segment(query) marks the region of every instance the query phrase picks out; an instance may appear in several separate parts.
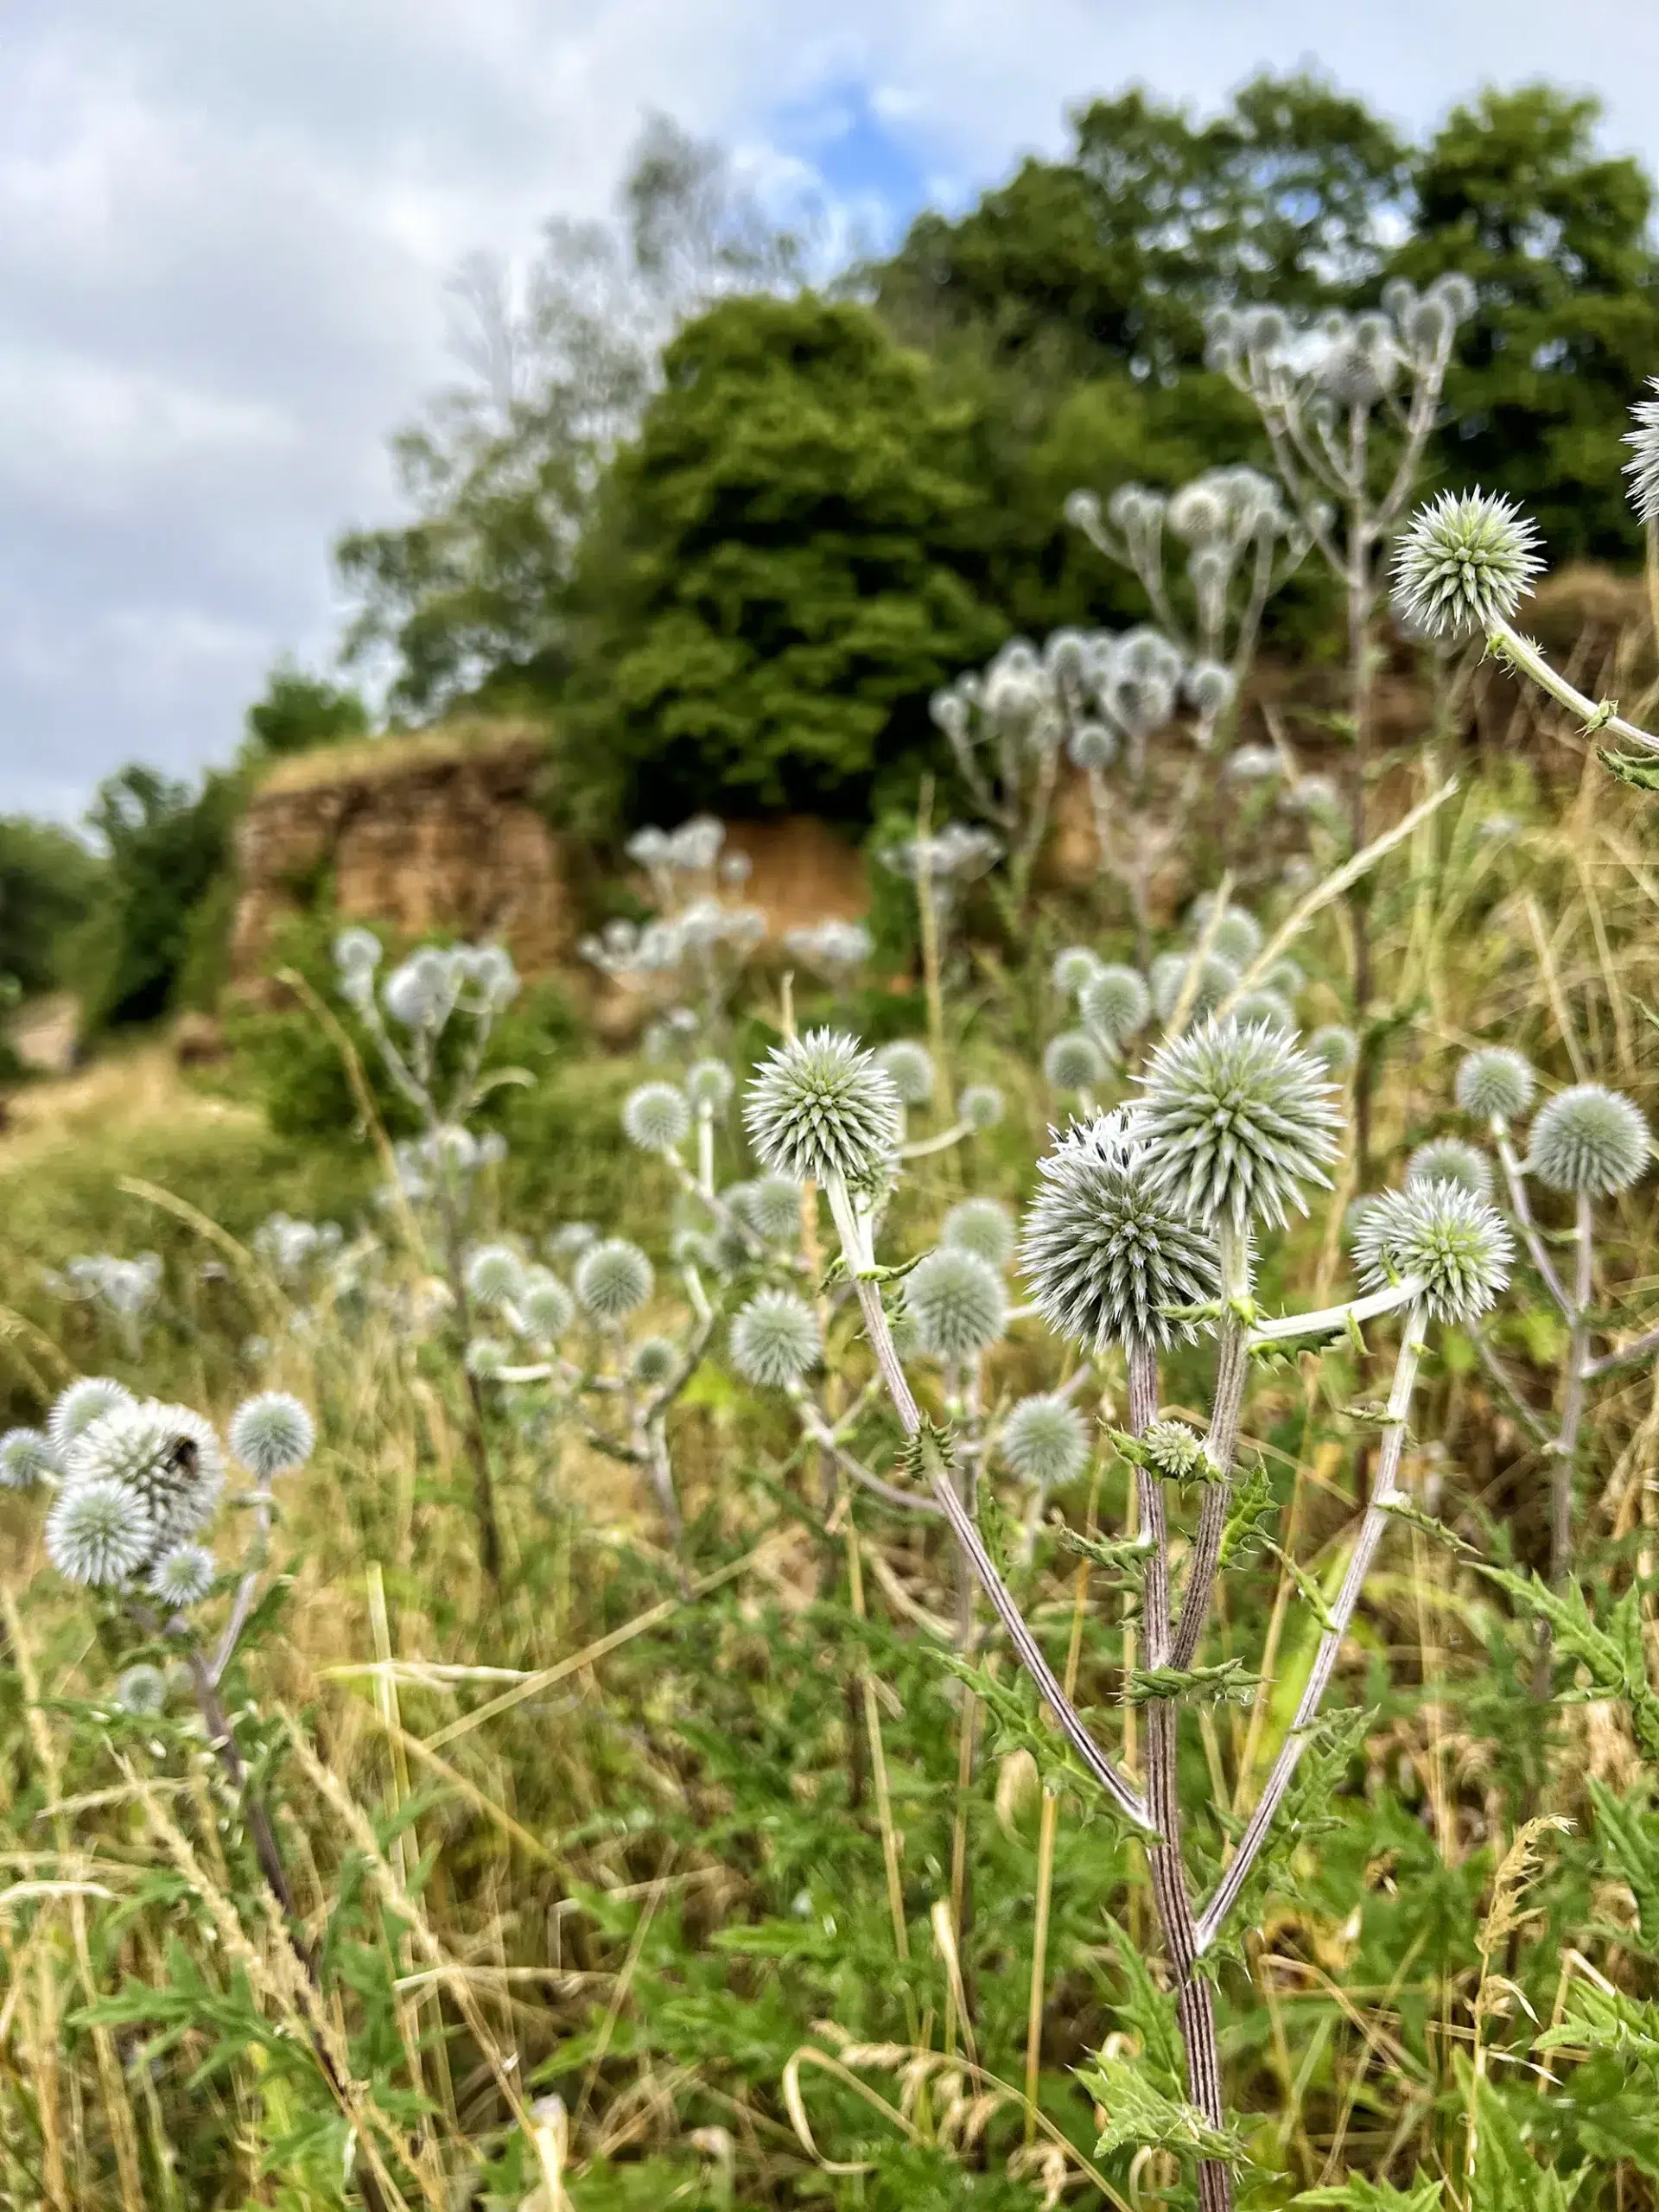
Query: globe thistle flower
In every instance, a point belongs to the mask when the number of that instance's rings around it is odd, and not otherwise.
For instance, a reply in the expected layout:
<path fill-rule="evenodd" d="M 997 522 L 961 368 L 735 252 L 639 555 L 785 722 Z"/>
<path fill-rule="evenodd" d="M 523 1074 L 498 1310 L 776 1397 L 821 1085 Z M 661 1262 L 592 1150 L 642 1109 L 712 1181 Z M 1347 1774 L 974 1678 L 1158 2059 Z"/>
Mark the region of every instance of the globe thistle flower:
<path fill-rule="evenodd" d="M 1631 505 L 1639 519 L 1646 524 L 1659 520 L 1659 397 L 1637 401 L 1630 410 L 1634 427 L 1622 441 L 1631 448 L 1632 457 L 1624 466 Z M 1649 379 L 1649 391 L 1659 396 L 1659 378 Z"/>
<path fill-rule="evenodd" d="M 1279 994 L 1287 1000 L 1294 1001 L 1306 988 L 1306 976 L 1300 964 L 1292 957 L 1285 955 L 1273 963 L 1263 979 L 1265 987 Z"/>
<path fill-rule="evenodd" d="M 1211 950 L 1202 957 L 1174 951 L 1161 955 L 1154 962 L 1151 973 L 1152 995 L 1160 1017 L 1166 1022 L 1173 1015 L 1189 988 L 1189 976 L 1196 972 L 1188 1017 L 1194 1022 L 1202 1021 L 1233 994 L 1240 980 L 1240 969 L 1222 954 Z"/>
<path fill-rule="evenodd" d="M 723 1062 L 706 1058 L 693 1065 L 685 1077 L 685 1092 L 697 1111 L 713 1114 L 722 1112 L 729 1104 L 735 1091 L 735 1079 Z"/>
<path fill-rule="evenodd" d="M 45 1522 L 45 1546 L 53 1565 L 69 1580 L 91 1587 L 108 1587 L 129 1580 L 154 1553 L 157 1539 L 156 1527 L 143 1497 L 126 1484 L 111 1476 L 99 1476 L 67 1484 L 59 1493 Z"/>
<path fill-rule="evenodd" d="M 899 1096 L 891 1076 L 850 1035 L 820 1029 L 772 1050 L 748 1085 L 744 1117 L 752 1144 L 764 1164 L 795 1181 L 840 1182 L 852 1188 L 870 1188 L 886 1181 L 894 1165 Z"/>
<path fill-rule="evenodd" d="M 412 1031 L 442 1027 L 452 1007 L 457 976 L 448 956 L 430 947 L 402 962 L 389 976 L 382 988 L 382 998 L 387 1012 L 401 1026 Z"/>
<path fill-rule="evenodd" d="M 758 1388 L 779 1389 L 789 1386 L 817 1364 L 822 1354 L 822 1333 L 814 1309 L 793 1292 L 769 1288 L 760 1293 L 740 1310 L 732 1321 L 729 1341 L 734 1363 L 741 1376 Z"/>
<path fill-rule="evenodd" d="M 115 1481 L 135 1496 L 143 1508 L 153 1548 L 172 1545 L 193 1535 L 211 1515 L 225 1481 L 225 1461 L 219 1440 L 211 1424 L 189 1408 L 147 1401 L 118 1408 L 89 1425 L 69 1449 L 65 1460 L 65 1491 L 105 1481 Z"/>
<path fill-rule="evenodd" d="M 1004 1102 L 1001 1090 L 988 1083 L 965 1086 L 957 1102 L 958 1119 L 972 1131 L 982 1134 L 997 1125 L 1003 1117 Z"/>
<path fill-rule="evenodd" d="M 520 1255 L 510 1246 L 499 1243 L 482 1245 L 474 1250 L 467 1262 L 464 1279 L 469 1297 L 481 1306 L 493 1306 L 515 1300 L 523 1290 L 525 1271 Z"/>
<path fill-rule="evenodd" d="M 176 1546 L 162 1554 L 150 1568 L 146 1582 L 148 1591 L 170 1612 L 181 1611 L 200 1602 L 211 1592 L 217 1573 L 217 1563 L 212 1552 L 200 1544 L 188 1543 Z"/>
<path fill-rule="evenodd" d="M 1090 1090 L 1103 1081 L 1107 1072 L 1107 1062 L 1100 1046 L 1092 1035 L 1084 1030 L 1071 1030 L 1054 1037 L 1046 1049 L 1043 1065 L 1046 1079 L 1057 1091 Z"/>
<path fill-rule="evenodd" d="M 147 1662 L 140 1662 L 124 1670 L 114 1685 L 114 1701 L 118 1709 L 131 1718 L 144 1719 L 159 1715 L 165 1707 L 168 1692 L 167 1676 L 160 1668 Z"/>
<path fill-rule="evenodd" d="M 1144 979 L 1136 969 L 1119 963 L 1101 967 L 1079 997 L 1080 1012 L 1089 1027 L 1119 1045 L 1144 1027 L 1152 1011 L 1151 994 Z"/>
<path fill-rule="evenodd" d="M 624 1129 L 630 1141 L 645 1152 L 666 1153 L 676 1150 L 690 1133 L 692 1112 L 685 1094 L 677 1086 L 666 1082 L 651 1082 L 634 1088 L 625 1102 L 622 1116 Z"/>
<path fill-rule="evenodd" d="M 1151 1176 L 1137 1111 L 1123 1109 L 1068 1131 L 1039 1164 L 1040 1187 L 1025 1218 L 1020 1270 L 1046 1323 L 1060 1335 L 1098 1351 L 1115 1342 L 1162 1351 L 1192 1330 L 1166 1309 L 1204 1304 L 1217 1294 L 1218 1278 L 1213 1243 L 1159 1192 Z"/>
<path fill-rule="evenodd" d="M 336 968 L 342 976 L 371 974 L 382 959 L 382 946 L 373 932 L 360 925 L 352 925 L 341 930 L 334 939 L 333 954 Z"/>
<path fill-rule="evenodd" d="M 29 1427 L 16 1427 L 0 1435 L 0 1489 L 27 1490 L 44 1482 L 54 1480 L 59 1473 L 58 1461 L 47 1435 Z"/>
<path fill-rule="evenodd" d="M 1003 1427 L 1001 1440 L 1001 1455 L 1012 1473 L 1045 1491 L 1072 1481 L 1086 1463 L 1089 1452 L 1089 1436 L 1086 1421 L 1069 1402 L 1051 1394 L 1022 1398 L 1012 1409 Z"/>
<path fill-rule="evenodd" d="M 580 1222 L 569 1222 L 561 1225 L 549 1235 L 543 1246 L 549 1256 L 556 1259 L 574 1259 L 597 1241 L 597 1232 L 589 1224 Z"/>
<path fill-rule="evenodd" d="M 1536 529 L 1508 496 L 1476 491 L 1465 493 L 1443 493 L 1419 509 L 1398 542 L 1393 559 L 1394 595 L 1403 614 L 1431 635 L 1453 639 L 1488 631 L 1508 620 L 1542 568 Z"/>
<path fill-rule="evenodd" d="M 582 1254 L 575 1274 L 575 1296 L 585 1312 L 600 1321 L 618 1321 L 643 1305 L 651 1294 L 654 1278 L 651 1262 L 638 1247 L 624 1238 L 608 1238 L 594 1244 Z"/>
<path fill-rule="evenodd" d="M 131 1392 L 111 1377 L 93 1376 L 82 1378 L 65 1388 L 54 1402 L 48 1419 L 48 1437 L 55 1456 L 61 1461 L 69 1447 L 93 1421 L 121 1408 L 132 1406 L 137 1402 Z"/>
<path fill-rule="evenodd" d="M 1511 1122 L 1527 1111 L 1535 1095 L 1535 1079 L 1532 1067 L 1518 1052 L 1502 1046 L 1479 1049 L 1465 1055 L 1454 1079 L 1457 1104 L 1466 1113 L 1483 1121 Z"/>
<path fill-rule="evenodd" d="M 1143 1131 L 1154 1180 L 1166 1197 L 1199 1221 L 1225 1223 L 1242 1235 L 1253 1216 L 1283 1226 L 1289 1205 L 1306 1211 L 1302 1186 L 1310 1181 L 1328 1186 L 1327 1166 L 1336 1154 L 1338 1119 L 1320 1065 L 1284 1038 L 1262 1025 L 1244 1028 L 1229 1019 L 1214 1020 L 1159 1047 L 1144 1077 Z"/>
<path fill-rule="evenodd" d="M 876 1054 L 877 1062 L 889 1077 L 905 1106 L 921 1105 L 931 1099 L 936 1084 L 932 1060 L 924 1047 L 911 1039 L 899 1039 L 885 1046 Z"/>
<path fill-rule="evenodd" d="M 1081 723 L 1073 730 L 1068 741 L 1067 751 L 1075 766 L 1083 770 L 1098 774 L 1110 767 L 1118 754 L 1119 742 L 1116 733 L 1105 722 L 1091 720 Z"/>
<path fill-rule="evenodd" d="M 302 1402 L 288 1392 L 262 1392 L 245 1401 L 232 1414 L 228 1433 L 232 1451 L 241 1464 L 257 1478 L 265 1478 L 301 1467 L 309 1460 L 315 1445 L 315 1427 L 311 1414 Z"/>
<path fill-rule="evenodd" d="M 498 1338 L 479 1335 L 470 1339 L 464 1350 L 463 1363 L 467 1372 L 480 1382 L 494 1381 L 512 1362 L 512 1350 L 508 1344 Z"/>
<path fill-rule="evenodd" d="M 1339 1077 L 1351 1070 L 1357 1059 L 1358 1040 L 1354 1032 L 1344 1024 L 1327 1024 L 1317 1029 L 1305 1039 L 1303 1048 L 1313 1060 L 1331 1077 Z"/>
<path fill-rule="evenodd" d="M 1293 1009 L 1282 995 L 1274 989 L 1264 988 L 1241 994 L 1231 1008 L 1232 1018 L 1242 1026 L 1262 1025 L 1286 1037 L 1295 1037 L 1298 1027 Z"/>
<path fill-rule="evenodd" d="M 1539 1109 L 1531 1125 L 1527 1167 L 1550 1188 L 1578 1197 L 1604 1197 L 1623 1191 L 1640 1179 L 1649 1162 L 1649 1136 L 1646 1121 L 1634 1103 L 1622 1094 L 1592 1084 L 1574 1086 L 1557 1095 Z"/>
<path fill-rule="evenodd" d="M 1206 893 L 1193 902 L 1190 918 L 1194 939 L 1208 936 L 1208 950 L 1241 969 L 1256 957 L 1263 944 L 1262 927 L 1246 908 L 1229 904 L 1211 921 L 1216 906 L 1213 896 Z"/>
<path fill-rule="evenodd" d="M 1052 983 L 1057 992 L 1068 998 L 1077 998 L 1090 982 L 1101 970 L 1102 963 L 1096 954 L 1086 947 L 1074 946 L 1064 950 L 1055 957 L 1051 970 Z"/>
<path fill-rule="evenodd" d="M 1371 1200 L 1356 1227 L 1352 1248 L 1361 1279 L 1368 1289 L 1382 1289 L 1395 1282 L 1414 1280 L 1421 1284 L 1421 1297 L 1435 1317 L 1447 1323 L 1465 1323 L 1490 1309 L 1508 1281 L 1514 1255 L 1513 1241 L 1502 1218 L 1487 1201 L 1454 1182 L 1421 1180 Z"/>
<path fill-rule="evenodd" d="M 940 1233 L 941 1246 L 970 1251 L 998 1269 L 1006 1268 L 1014 1255 L 1016 1241 L 1015 1225 L 1008 1209 L 995 1198 L 972 1196 L 954 1205 L 946 1215 Z"/>
<path fill-rule="evenodd" d="M 798 1241 L 802 1224 L 802 1193 L 800 1185 L 783 1175 L 767 1175 L 742 1186 L 743 1197 L 736 1210 L 757 1235 L 768 1244 L 782 1244 Z"/>
<path fill-rule="evenodd" d="M 995 1268 L 971 1250 L 943 1246 L 922 1258 L 904 1280 L 905 1304 L 915 1328 L 918 1346 L 924 1353 L 945 1362 L 975 1358 L 1003 1335 L 1007 1324 L 1007 1300 L 1001 1277 Z"/>
<path fill-rule="evenodd" d="M 1162 1416 L 1151 1423 L 1140 1440 L 1149 1466 L 1163 1478 L 1179 1483 L 1209 1479 L 1212 1471 L 1204 1438 L 1188 1424 L 1173 1416 Z"/>
<path fill-rule="evenodd" d="M 646 1389 L 657 1389 L 667 1383 L 677 1371 L 679 1364 L 679 1355 L 673 1343 L 663 1336 L 652 1336 L 640 1340 L 633 1348 L 629 1369 L 634 1382 Z"/>
<path fill-rule="evenodd" d="M 1213 723 L 1231 706 L 1236 693 L 1236 684 L 1230 670 L 1219 663 L 1206 661 L 1195 664 L 1186 674 L 1184 686 L 1188 698 L 1204 722 Z"/>
<path fill-rule="evenodd" d="M 556 1341 L 569 1328 L 575 1315 L 575 1300 L 566 1285 L 554 1274 L 539 1269 L 528 1279 L 516 1308 L 525 1330 L 534 1338 L 550 1343 Z"/>
<path fill-rule="evenodd" d="M 480 1000 L 492 1010 L 499 1013 L 518 995 L 521 983 L 511 954 L 501 945 L 493 944 L 461 949 L 459 957 L 464 971 Z"/>
<path fill-rule="evenodd" d="M 1408 1185 L 1419 1182 L 1451 1182 L 1482 1198 L 1491 1200 L 1495 1181 L 1491 1161 L 1475 1147 L 1453 1136 L 1432 1140 L 1415 1148 L 1406 1161 L 1405 1179 Z"/>

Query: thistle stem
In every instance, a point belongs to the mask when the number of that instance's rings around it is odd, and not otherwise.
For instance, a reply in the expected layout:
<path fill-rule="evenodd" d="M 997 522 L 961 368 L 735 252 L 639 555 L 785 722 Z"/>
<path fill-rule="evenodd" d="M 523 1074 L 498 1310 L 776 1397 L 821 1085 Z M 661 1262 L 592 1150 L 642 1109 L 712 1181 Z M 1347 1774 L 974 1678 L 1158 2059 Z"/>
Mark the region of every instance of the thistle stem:
<path fill-rule="evenodd" d="M 1495 1116 L 1491 1127 L 1503 1172 L 1513 1213 L 1535 1268 L 1563 1316 L 1571 1319 L 1573 1305 L 1543 1243 L 1531 1211 L 1523 1171 L 1510 1135 L 1506 1121 Z"/>
<path fill-rule="evenodd" d="M 1231 1497 L 1232 1472 L 1249 1366 L 1249 1332 L 1236 1308 L 1248 1299 L 1250 1285 L 1250 1263 L 1248 1230 L 1224 1221 L 1218 1230 L 1222 1305 L 1216 1381 L 1206 1452 L 1214 1471 L 1204 1491 L 1181 1607 L 1171 1653 L 1171 1664 L 1183 1671 L 1192 1666 L 1207 1623 Z"/>
<path fill-rule="evenodd" d="M 1305 1336 L 1331 1334 L 1344 1328 L 1350 1322 L 1357 1324 L 1388 1313 L 1413 1302 L 1421 1294 L 1422 1284 L 1415 1278 L 1407 1278 L 1398 1283 L 1339 1305 L 1302 1314 L 1290 1314 L 1258 1324 L 1249 1335 L 1247 1344 L 1252 1349 Z"/>
<path fill-rule="evenodd" d="M 1494 619 L 1488 639 L 1490 651 L 1519 673 L 1526 676 L 1581 723 L 1588 735 L 1599 735 L 1603 732 L 1628 742 L 1647 753 L 1659 753 L 1659 737 L 1618 715 L 1615 702 L 1592 701 L 1552 666 L 1538 646 L 1501 618 Z"/>

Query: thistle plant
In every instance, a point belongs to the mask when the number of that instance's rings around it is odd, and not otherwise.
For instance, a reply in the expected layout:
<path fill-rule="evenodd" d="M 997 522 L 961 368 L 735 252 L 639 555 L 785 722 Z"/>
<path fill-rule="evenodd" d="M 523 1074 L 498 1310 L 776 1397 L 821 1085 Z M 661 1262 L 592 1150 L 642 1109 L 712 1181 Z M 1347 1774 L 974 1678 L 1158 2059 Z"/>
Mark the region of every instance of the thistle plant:
<path fill-rule="evenodd" d="M 728 895 L 741 890 L 751 873 L 747 855 L 724 851 L 725 826 L 711 817 L 699 816 L 671 830 L 645 826 L 627 840 L 626 853 L 645 873 L 658 911 L 644 926 L 618 917 L 579 943 L 579 954 L 600 972 L 660 1003 L 667 996 L 687 995 L 696 1002 L 695 1023 L 707 1036 L 719 1035 L 728 1004 L 748 960 L 766 937 L 766 918 L 758 909 Z"/>
<path fill-rule="evenodd" d="M 74 1256 L 66 1261 L 60 1271 L 47 1271 L 47 1287 L 66 1300 L 93 1306 L 113 1319 L 128 1357 L 136 1360 L 143 1354 L 144 1324 L 158 1301 L 162 1281 L 162 1262 L 156 1253 L 147 1252 L 130 1260 L 103 1253 Z"/>

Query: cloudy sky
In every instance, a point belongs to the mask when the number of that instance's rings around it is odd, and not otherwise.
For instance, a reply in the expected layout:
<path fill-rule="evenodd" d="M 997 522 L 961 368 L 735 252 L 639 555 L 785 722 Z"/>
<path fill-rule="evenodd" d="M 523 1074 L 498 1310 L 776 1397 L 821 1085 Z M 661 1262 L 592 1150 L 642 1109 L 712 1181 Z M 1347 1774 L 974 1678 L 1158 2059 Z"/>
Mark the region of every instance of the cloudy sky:
<path fill-rule="evenodd" d="M 1067 104 L 1134 81 L 1208 105 L 1259 67 L 1316 62 L 1404 124 L 1422 124 L 1481 81 L 1545 75 L 1604 95 L 1608 145 L 1659 162 L 1659 7 L 1637 0 L 843 0 L 834 11 L 801 0 L 7 0 L 0 13 L 0 809 L 73 816 L 99 775 L 135 757 L 187 772 L 232 750 L 245 706 L 279 652 L 324 663 L 340 628 L 327 548 L 339 530 L 395 512 L 385 437 L 445 375 L 443 280 L 469 249 L 524 250 L 548 213 L 602 213 L 643 113 L 655 108 L 729 143 L 765 173 L 815 175 L 830 200 L 890 230 L 927 197 L 956 204 L 1029 150 L 1059 147 Z"/>

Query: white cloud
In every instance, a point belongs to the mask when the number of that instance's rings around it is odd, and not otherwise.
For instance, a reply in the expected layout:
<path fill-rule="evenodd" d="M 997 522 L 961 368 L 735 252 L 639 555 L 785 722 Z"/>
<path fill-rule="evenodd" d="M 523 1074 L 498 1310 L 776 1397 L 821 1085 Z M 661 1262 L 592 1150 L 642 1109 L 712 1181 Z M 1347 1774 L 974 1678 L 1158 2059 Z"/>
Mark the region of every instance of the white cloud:
<path fill-rule="evenodd" d="M 1401 122 L 1420 126 L 1486 77 L 1599 83 L 1613 147 L 1659 151 L 1645 89 L 1659 73 L 1659 14 L 1643 0 L 1361 0 L 1341 12 L 1318 0 L 846 0 L 832 19 L 797 0 L 241 0 L 11 2 L 0 52 L 0 806 L 76 804 L 99 774 L 135 755 L 180 770 L 230 751 L 246 702 L 280 650 L 323 653 L 336 630 L 327 546 L 340 529 L 391 510 L 385 438 L 444 373 L 442 280 L 470 247 L 524 248 L 546 213 L 601 211 L 643 112 L 653 106 L 736 144 L 780 187 L 810 173 L 823 127 L 853 89 L 951 200 L 1005 172 L 1021 152 L 1063 145 L 1066 106 L 1134 79 L 1207 105 L 1260 66 L 1292 67 L 1310 56 Z M 854 189 L 841 219 L 867 213 Z"/>

